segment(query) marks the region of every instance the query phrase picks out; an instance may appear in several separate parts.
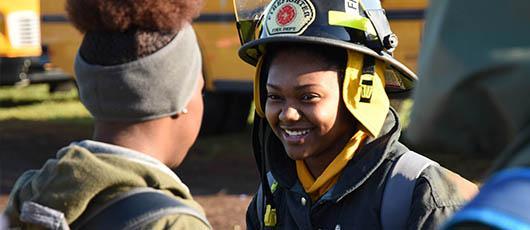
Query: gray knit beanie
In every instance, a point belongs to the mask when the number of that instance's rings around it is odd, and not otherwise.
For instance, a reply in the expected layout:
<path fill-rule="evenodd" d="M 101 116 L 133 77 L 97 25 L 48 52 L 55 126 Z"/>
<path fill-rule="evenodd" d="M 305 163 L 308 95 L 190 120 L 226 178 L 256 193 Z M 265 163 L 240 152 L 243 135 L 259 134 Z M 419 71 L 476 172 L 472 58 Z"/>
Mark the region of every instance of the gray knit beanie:
<path fill-rule="evenodd" d="M 70 21 L 84 36 L 75 61 L 75 72 L 82 102 L 97 121 L 144 121 L 173 115 L 182 112 L 193 95 L 202 69 L 201 57 L 195 34 L 190 24 L 198 16 L 204 0 L 178 0 L 174 1 L 158 0 L 66 0 L 66 10 Z"/>
<path fill-rule="evenodd" d="M 185 24 L 165 46 L 146 56 L 140 56 L 133 61 L 127 60 L 118 64 L 105 65 L 92 60 L 85 60 L 82 50 L 78 54 L 75 61 L 75 70 L 81 101 L 97 121 L 144 121 L 174 115 L 182 112 L 192 97 L 202 70 L 202 60 L 195 34 L 191 25 Z M 108 56 L 101 52 L 103 59 Z M 90 36 L 89 32 L 85 37 Z"/>

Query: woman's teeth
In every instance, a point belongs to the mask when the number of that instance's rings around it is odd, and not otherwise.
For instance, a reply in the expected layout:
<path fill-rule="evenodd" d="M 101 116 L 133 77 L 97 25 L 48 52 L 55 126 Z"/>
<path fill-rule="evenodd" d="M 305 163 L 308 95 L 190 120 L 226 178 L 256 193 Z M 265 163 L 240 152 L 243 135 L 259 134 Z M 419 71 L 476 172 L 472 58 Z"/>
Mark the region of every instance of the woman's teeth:
<path fill-rule="evenodd" d="M 309 129 L 305 130 L 290 130 L 284 129 L 285 132 L 290 136 L 301 136 L 306 135 L 310 131 Z"/>

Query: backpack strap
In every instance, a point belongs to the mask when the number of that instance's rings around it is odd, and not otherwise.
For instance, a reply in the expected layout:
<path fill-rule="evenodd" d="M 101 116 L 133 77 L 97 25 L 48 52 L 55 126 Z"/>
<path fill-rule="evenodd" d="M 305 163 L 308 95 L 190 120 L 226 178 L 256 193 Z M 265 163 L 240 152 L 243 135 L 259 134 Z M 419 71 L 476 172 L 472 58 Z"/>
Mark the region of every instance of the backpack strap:
<path fill-rule="evenodd" d="M 383 229 L 406 229 L 406 223 L 408 219 L 414 190 L 416 182 L 423 170 L 432 165 L 438 166 L 439 164 L 419 154 L 412 151 L 409 151 L 401 155 L 391 170 L 387 178 L 382 200 L 381 211 L 381 223 Z"/>
<path fill-rule="evenodd" d="M 179 214 L 193 216 L 202 222 L 211 229 L 211 227 L 205 216 L 194 208 L 190 207 L 179 201 L 157 190 L 150 188 L 136 188 L 110 201 L 107 205 L 96 210 L 90 211 L 77 220 L 72 225 L 72 229 L 136 229 L 166 216 Z"/>
<path fill-rule="evenodd" d="M 256 209 L 258 220 L 261 226 L 265 221 L 265 215 L 267 202 L 266 197 L 263 192 L 263 184 L 260 184 L 256 197 Z M 268 172 L 267 174 L 268 184 L 272 187 L 268 189 L 270 189 L 272 194 L 277 188 L 277 183 L 271 172 Z"/>

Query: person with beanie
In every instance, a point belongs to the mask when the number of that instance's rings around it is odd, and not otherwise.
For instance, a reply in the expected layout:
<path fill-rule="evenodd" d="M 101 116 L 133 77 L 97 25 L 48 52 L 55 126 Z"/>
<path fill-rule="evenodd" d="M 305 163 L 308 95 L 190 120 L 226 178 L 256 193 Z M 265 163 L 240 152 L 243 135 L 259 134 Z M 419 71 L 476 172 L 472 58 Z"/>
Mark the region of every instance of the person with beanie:
<path fill-rule="evenodd" d="M 17 181 L 11 193 L 6 213 L 12 228 L 86 229 L 211 229 L 202 209 L 193 199 L 188 188 L 170 168 L 179 166 L 197 137 L 200 127 L 203 111 L 202 91 L 203 85 L 201 55 L 194 31 L 189 23 L 197 16 L 202 5 L 200 0 L 185 1 L 115 0 L 67 0 L 67 9 L 71 22 L 85 35 L 75 61 L 75 72 L 81 101 L 94 118 L 94 132 L 92 140 L 75 142 L 59 150 L 55 158 L 49 159 L 41 169 L 27 171 Z"/>
<path fill-rule="evenodd" d="M 240 31 L 243 45 L 239 51 L 240 58 L 257 67 L 254 82 L 254 100 L 256 112 L 253 133 L 253 148 L 261 175 L 261 185 L 247 210 L 247 229 L 435 229 L 475 194 L 477 188 L 474 184 L 427 158 L 410 150 L 400 142 L 401 126 L 397 112 L 391 107 L 389 97 L 405 94 L 413 88 L 417 76 L 389 54 L 397 45 L 397 38 L 391 32 L 379 0 L 349 1 L 300 0 L 293 1 L 273 0 L 265 9 L 256 27 L 257 39 L 247 39 L 244 30 Z"/>

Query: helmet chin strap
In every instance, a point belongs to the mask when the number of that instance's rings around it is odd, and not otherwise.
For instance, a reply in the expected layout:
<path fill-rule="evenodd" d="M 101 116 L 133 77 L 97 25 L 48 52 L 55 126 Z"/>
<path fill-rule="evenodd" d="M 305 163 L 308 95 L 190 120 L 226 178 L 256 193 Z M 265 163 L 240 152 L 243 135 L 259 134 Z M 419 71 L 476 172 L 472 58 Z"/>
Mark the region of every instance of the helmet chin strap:
<path fill-rule="evenodd" d="M 385 83 L 384 70 L 385 66 L 383 62 L 376 61 L 374 57 L 349 50 L 346 70 L 342 92 L 342 98 L 347 108 L 354 117 L 371 136 L 377 137 L 385 121 L 390 105 L 389 99 L 385 91 Z"/>
<path fill-rule="evenodd" d="M 264 60 L 265 55 L 262 55 L 258 60 L 258 62 L 256 66 L 256 71 L 253 86 L 254 87 L 253 92 L 253 99 L 255 106 L 256 112 L 261 118 L 265 117 L 264 110 L 261 101 L 261 81 L 262 67 Z"/>
<path fill-rule="evenodd" d="M 264 202 L 258 206 L 262 208 L 261 212 L 257 212 L 264 214 L 263 219 L 264 221 L 261 222 L 261 229 L 265 229 L 270 227 L 274 227 L 276 223 L 276 211 L 272 193 L 270 184 L 269 183 L 267 175 L 268 168 L 267 167 L 267 161 L 268 159 L 266 155 L 268 151 L 268 138 L 272 135 L 272 132 L 264 118 L 257 116 L 255 116 L 252 133 L 253 151 L 256 163 L 259 169 L 260 177 L 262 185 L 261 187 L 264 198 L 260 201 Z"/>

